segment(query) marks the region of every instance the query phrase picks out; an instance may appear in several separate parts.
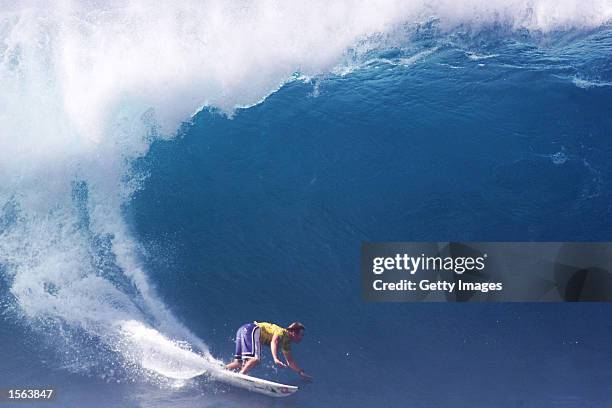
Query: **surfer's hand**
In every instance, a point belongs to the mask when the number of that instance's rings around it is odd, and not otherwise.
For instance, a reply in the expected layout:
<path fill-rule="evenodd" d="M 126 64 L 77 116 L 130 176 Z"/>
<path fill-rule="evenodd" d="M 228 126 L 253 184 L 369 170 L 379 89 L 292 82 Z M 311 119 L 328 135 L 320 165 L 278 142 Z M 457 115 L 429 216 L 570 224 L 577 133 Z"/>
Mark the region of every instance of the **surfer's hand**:
<path fill-rule="evenodd" d="M 275 359 L 274 362 L 277 365 L 283 368 L 287 368 L 287 365 L 280 360 L 279 359 Z"/>

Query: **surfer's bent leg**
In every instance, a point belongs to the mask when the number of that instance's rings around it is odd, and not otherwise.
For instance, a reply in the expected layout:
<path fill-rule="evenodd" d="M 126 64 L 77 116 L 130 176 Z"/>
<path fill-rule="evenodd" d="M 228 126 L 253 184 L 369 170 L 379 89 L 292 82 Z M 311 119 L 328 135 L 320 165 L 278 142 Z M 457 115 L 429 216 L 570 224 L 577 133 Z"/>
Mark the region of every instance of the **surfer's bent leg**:
<path fill-rule="evenodd" d="M 230 363 L 225 366 L 225 369 L 233 370 L 241 367 L 242 363 L 242 357 L 244 353 L 245 349 L 245 337 L 248 338 L 248 334 L 250 334 L 250 326 L 253 324 L 245 324 L 238 329 L 236 333 L 235 344 L 235 349 L 234 360 Z"/>
<path fill-rule="evenodd" d="M 240 371 L 240 374 L 246 374 L 254 367 L 259 363 L 259 358 L 253 357 L 247 359 L 242 368 Z"/>
<path fill-rule="evenodd" d="M 239 331 L 240 343 L 240 358 L 245 361 L 239 373 L 245 374 L 258 364 L 260 357 L 260 329 L 256 324 L 252 323 L 243 326 Z M 238 352 L 236 354 L 236 358 L 238 358 Z M 238 345 L 236 350 L 238 351 Z"/>
<path fill-rule="evenodd" d="M 240 372 L 244 374 L 254 367 L 259 361 L 261 352 L 260 349 L 260 328 L 254 323 L 249 323 L 240 327 L 237 331 L 236 336 L 234 361 L 226 365 L 225 368 L 231 370 L 237 369 L 242 366 Z"/>

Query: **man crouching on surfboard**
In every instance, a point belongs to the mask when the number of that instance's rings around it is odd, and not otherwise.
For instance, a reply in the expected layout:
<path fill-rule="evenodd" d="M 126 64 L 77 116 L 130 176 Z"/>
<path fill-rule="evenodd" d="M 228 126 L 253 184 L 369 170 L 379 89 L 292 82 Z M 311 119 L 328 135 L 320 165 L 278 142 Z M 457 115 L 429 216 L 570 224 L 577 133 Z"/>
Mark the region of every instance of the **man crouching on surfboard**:
<path fill-rule="evenodd" d="M 233 370 L 241 367 L 240 374 L 246 374 L 254 367 L 258 364 L 261 358 L 261 353 L 260 344 L 270 345 L 273 358 L 276 365 L 285 368 L 289 367 L 305 379 L 312 379 L 312 377 L 306 374 L 297 364 L 291 355 L 291 342 L 299 343 L 304 336 L 305 328 L 301 323 L 295 322 L 284 328 L 272 323 L 253 322 L 245 324 L 239 328 L 236 334 L 235 351 L 234 360 L 225 366 L 226 369 Z M 279 344 L 286 361 L 286 364 L 281 361 L 278 356 L 278 352 Z"/>

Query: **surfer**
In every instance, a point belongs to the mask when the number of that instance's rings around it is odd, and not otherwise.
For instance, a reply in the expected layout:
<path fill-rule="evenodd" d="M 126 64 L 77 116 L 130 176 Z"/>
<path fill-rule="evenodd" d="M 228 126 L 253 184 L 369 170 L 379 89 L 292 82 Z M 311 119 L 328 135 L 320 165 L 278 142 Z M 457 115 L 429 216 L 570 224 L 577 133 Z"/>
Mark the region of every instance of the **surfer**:
<path fill-rule="evenodd" d="M 258 364 L 261 358 L 260 344 L 269 345 L 275 364 L 283 368 L 290 368 L 297 373 L 304 379 L 313 379 L 300 368 L 292 357 L 291 352 L 291 342 L 298 343 L 304 338 L 305 329 L 304 325 L 298 322 L 293 322 L 286 328 L 271 323 L 257 322 L 245 324 L 238 329 L 236 335 L 234 360 L 225 366 L 226 369 L 232 370 L 240 368 L 240 374 L 246 374 L 254 367 Z M 278 355 L 279 346 L 285 358 L 286 363 L 282 362 Z"/>

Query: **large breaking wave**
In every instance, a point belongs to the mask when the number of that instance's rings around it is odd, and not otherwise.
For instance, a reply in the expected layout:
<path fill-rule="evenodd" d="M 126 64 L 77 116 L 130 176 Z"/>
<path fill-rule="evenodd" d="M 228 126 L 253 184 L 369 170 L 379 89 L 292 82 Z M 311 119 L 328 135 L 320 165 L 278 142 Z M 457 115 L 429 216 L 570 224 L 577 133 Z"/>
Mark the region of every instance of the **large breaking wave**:
<path fill-rule="evenodd" d="M 334 2 L 198 2 L 152 6 L 147 2 L 114 2 L 95 8 L 87 2 L 60 2 L 49 8 L 37 2 L 4 6 L 0 14 L 0 271 L 7 286 L 5 308 L 31 326 L 57 333 L 76 332 L 94 339 L 128 363 L 172 378 L 188 378 L 217 365 L 205 343 L 183 326 L 158 297 L 143 267 L 143 254 L 121 211 L 146 174 L 133 168 L 134 161 L 147 154 L 150 144 L 158 138 L 173 138 L 181 124 L 204 107 L 213 107 L 229 115 L 237 108 L 255 105 L 298 74 L 306 78 L 337 71 L 351 57 L 346 50 L 362 52 L 407 40 L 405 35 L 421 24 L 434 21 L 437 29 L 446 32 L 458 29 L 476 32 L 490 26 L 541 33 L 572 29 L 585 30 L 601 26 L 612 18 L 612 7 L 608 1 L 476 1 L 459 2 L 442 0 L 417 2 L 385 1 L 374 3 L 352 1 Z M 407 62 L 427 57 L 435 48 L 408 57 Z M 65 339 L 67 343 L 77 341 L 78 335 Z"/>

